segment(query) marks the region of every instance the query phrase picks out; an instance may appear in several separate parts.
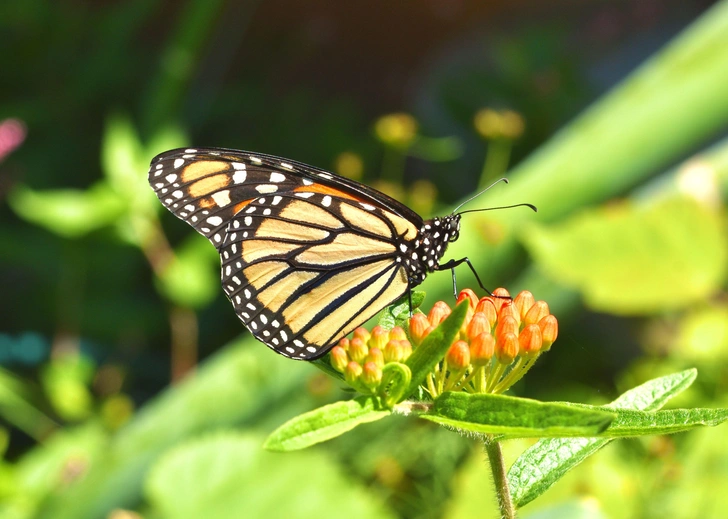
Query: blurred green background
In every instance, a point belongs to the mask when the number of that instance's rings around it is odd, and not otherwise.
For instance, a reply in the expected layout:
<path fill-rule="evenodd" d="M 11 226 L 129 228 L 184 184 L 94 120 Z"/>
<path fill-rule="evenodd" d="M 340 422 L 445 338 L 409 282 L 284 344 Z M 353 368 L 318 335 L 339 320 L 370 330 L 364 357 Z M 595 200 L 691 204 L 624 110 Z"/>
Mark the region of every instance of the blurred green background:
<path fill-rule="evenodd" d="M 728 238 L 725 209 L 728 173 L 728 2 L 697 0 L 578 2 L 439 0 L 397 2 L 91 1 L 7 0 L 0 4 L 0 441 L 0 518 L 360 517 L 453 518 L 498 516 L 479 444 L 423 421 L 394 418 L 363 426 L 338 439 L 297 454 L 275 455 L 260 450 L 264 436 L 291 416 L 349 395 L 312 366 L 284 359 L 250 338 L 220 290 L 217 253 L 206 241 L 161 209 L 145 178 L 152 156 L 176 146 L 222 146 L 280 155 L 339 172 L 393 194 L 425 216 L 448 213 L 456 203 L 505 172 L 510 179 L 470 204 L 468 209 L 530 201 L 540 207 L 537 215 L 521 209 L 465 215 L 462 236 L 445 258 L 470 256 L 488 288 L 527 289 L 548 302 L 561 323 L 560 339 L 514 391 L 538 399 L 604 403 L 643 380 L 695 366 L 700 378 L 679 406 L 728 406 Z M 523 517 L 723 517 L 728 504 L 728 462 L 725 427 L 672 436 L 614 442 L 523 511 Z M 425 281 L 426 308 L 440 298 L 452 303 L 450 274 L 440 273 Z M 467 269 L 459 270 L 459 285 L 476 287 Z M 512 458 L 529 444 L 507 443 Z"/>

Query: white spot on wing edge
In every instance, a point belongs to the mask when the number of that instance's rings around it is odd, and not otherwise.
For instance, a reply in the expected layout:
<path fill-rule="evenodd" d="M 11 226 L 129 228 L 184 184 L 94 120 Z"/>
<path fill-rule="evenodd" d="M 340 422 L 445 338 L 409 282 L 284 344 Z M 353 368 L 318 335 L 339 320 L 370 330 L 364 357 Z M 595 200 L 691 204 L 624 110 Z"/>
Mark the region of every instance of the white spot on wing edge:
<path fill-rule="evenodd" d="M 278 183 L 286 180 L 286 176 L 284 174 L 277 172 L 272 172 L 270 176 L 270 182 Z"/>
<path fill-rule="evenodd" d="M 289 170 L 293 170 L 294 169 L 292 165 L 288 163 L 282 162 L 280 164 L 281 167 Z"/>
<path fill-rule="evenodd" d="M 256 191 L 257 191 L 262 194 L 275 192 L 278 190 L 278 186 L 267 184 L 262 184 L 264 185 L 259 185 L 255 187 Z"/>
<path fill-rule="evenodd" d="M 331 196 L 327 195 L 323 197 L 322 201 L 322 205 L 326 206 L 324 207 L 329 207 L 331 204 L 332 200 Z"/>
<path fill-rule="evenodd" d="M 176 170 L 177 169 L 182 166 L 185 162 L 185 160 L 181 158 L 179 158 L 174 161 L 173 166 Z"/>
<path fill-rule="evenodd" d="M 233 175 L 233 181 L 235 184 L 239 184 L 244 183 L 247 177 L 247 173 L 243 170 L 238 170 L 240 171 L 236 171 Z"/>

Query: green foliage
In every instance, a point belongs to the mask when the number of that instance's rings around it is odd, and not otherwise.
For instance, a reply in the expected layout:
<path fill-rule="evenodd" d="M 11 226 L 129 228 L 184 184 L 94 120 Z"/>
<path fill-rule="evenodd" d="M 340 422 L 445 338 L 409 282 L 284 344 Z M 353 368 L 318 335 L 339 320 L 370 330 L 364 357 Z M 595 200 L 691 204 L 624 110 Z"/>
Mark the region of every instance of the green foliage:
<path fill-rule="evenodd" d="M 656 205 L 608 207 L 580 214 L 552 226 L 539 226 L 532 224 L 524 234 L 525 241 L 538 266 L 549 276 L 582 292 L 588 304 L 596 310 L 618 314 L 646 314 L 688 307 L 716 292 L 725 281 L 728 261 L 728 240 L 720 214 L 701 205 L 693 198 L 682 197 L 660 201 Z"/>
<path fill-rule="evenodd" d="M 615 418 L 614 414 L 603 410 L 574 407 L 565 404 L 544 402 L 493 394 L 474 394 L 447 392 L 434 399 L 432 410 L 425 414 L 422 418 L 466 432 L 497 435 L 505 438 L 586 436 L 597 435 L 606 429 Z"/>
<path fill-rule="evenodd" d="M 324 517 L 333 510 L 355 518 L 393 517 L 379 502 L 342 476 L 339 468 L 321 453 L 298 453 L 282 457 L 260 450 L 261 438 L 254 435 L 231 432 L 208 435 L 180 445 L 169 451 L 151 468 L 145 488 L 145 493 L 156 517 L 167 518 L 198 518 L 204 516 L 226 519 L 240 517 L 242 510 L 249 517 L 279 516 L 297 518 Z"/>
<path fill-rule="evenodd" d="M 410 312 L 419 308 L 422 304 L 425 298 L 425 293 L 421 291 L 412 291 L 411 296 L 403 296 L 400 300 L 389 306 L 382 312 L 377 323 L 385 329 L 389 330 L 396 326 L 406 329 L 406 324 L 410 316 Z M 412 302 L 410 307 L 410 297 Z"/>
<path fill-rule="evenodd" d="M 293 418 L 281 426 L 268 437 L 264 444 L 264 448 L 273 451 L 290 451 L 302 449 L 340 435 L 352 429 L 358 425 L 381 419 L 391 414 L 390 410 L 382 409 L 376 398 L 362 396 L 349 401 L 337 402 Z"/>

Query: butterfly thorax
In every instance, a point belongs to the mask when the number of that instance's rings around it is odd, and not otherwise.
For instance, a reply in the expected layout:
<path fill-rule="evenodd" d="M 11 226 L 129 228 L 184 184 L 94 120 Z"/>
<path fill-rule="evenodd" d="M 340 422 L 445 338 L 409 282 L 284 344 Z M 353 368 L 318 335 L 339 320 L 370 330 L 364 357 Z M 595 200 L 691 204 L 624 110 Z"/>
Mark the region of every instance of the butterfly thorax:
<path fill-rule="evenodd" d="M 460 215 L 449 215 L 444 217 L 438 217 L 425 221 L 422 226 L 412 249 L 405 252 L 405 263 L 409 269 L 409 278 L 411 286 L 415 286 L 421 283 L 428 274 L 438 269 L 440 260 L 444 255 L 449 243 L 456 240 L 459 236 L 460 224 Z"/>

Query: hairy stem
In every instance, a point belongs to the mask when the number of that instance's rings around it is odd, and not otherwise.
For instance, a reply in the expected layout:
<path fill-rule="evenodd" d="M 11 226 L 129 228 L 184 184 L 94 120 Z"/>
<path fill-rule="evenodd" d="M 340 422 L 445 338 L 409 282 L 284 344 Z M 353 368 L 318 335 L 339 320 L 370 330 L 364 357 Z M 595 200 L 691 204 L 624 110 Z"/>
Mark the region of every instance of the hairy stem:
<path fill-rule="evenodd" d="M 514 507 L 508 486 L 505 465 L 499 441 L 495 440 L 491 435 L 484 436 L 484 445 L 490 464 L 502 519 L 515 519 L 516 515 L 516 511 Z"/>

